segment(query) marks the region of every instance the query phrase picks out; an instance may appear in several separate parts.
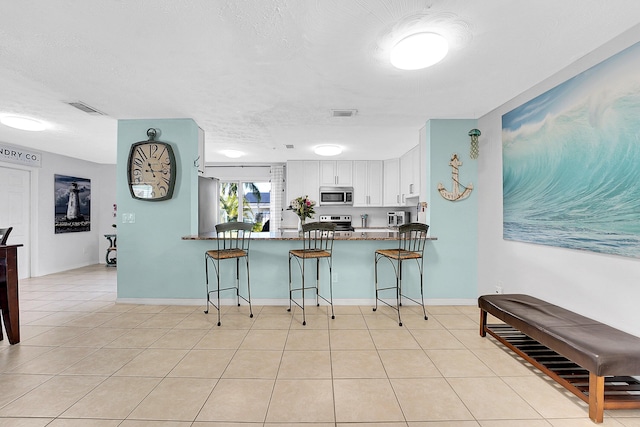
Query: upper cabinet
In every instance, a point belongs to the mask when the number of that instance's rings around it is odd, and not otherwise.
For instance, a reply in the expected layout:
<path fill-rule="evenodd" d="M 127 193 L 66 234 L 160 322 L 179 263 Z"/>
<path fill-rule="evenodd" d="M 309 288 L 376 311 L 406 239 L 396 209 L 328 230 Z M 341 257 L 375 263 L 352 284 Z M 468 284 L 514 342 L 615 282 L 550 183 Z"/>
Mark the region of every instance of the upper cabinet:
<path fill-rule="evenodd" d="M 383 202 L 383 206 L 400 206 L 400 161 L 398 157 L 384 161 L 384 179 Z"/>
<path fill-rule="evenodd" d="M 354 206 L 358 207 L 377 206 L 383 206 L 383 161 L 353 161 Z"/>
<path fill-rule="evenodd" d="M 290 201 L 297 197 L 307 196 L 318 203 L 319 191 L 319 161 L 287 161 L 286 179 L 287 197 L 286 204 L 288 205 Z"/>
<path fill-rule="evenodd" d="M 352 172 L 353 166 L 353 161 L 320 161 L 320 186 L 353 186 Z"/>
<path fill-rule="evenodd" d="M 408 198 L 414 198 L 420 196 L 420 165 L 420 147 L 418 145 L 403 155 L 400 159 L 400 205 L 414 204 L 414 201 L 407 201 Z"/>
<path fill-rule="evenodd" d="M 296 197 L 307 195 L 313 200 L 318 201 L 320 187 L 327 186 L 342 186 L 353 187 L 354 207 L 394 207 L 415 206 L 420 195 L 421 169 L 420 144 L 399 158 L 395 158 L 382 161 L 376 160 L 334 161 L 287 161 L 287 179 L 286 184 L 288 202 Z"/>

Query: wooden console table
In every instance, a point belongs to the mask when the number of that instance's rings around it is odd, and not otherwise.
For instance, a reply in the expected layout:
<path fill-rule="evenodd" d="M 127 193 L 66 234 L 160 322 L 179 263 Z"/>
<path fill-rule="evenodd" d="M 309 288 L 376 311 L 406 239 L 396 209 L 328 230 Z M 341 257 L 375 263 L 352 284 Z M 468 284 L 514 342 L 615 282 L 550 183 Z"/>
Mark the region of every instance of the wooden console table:
<path fill-rule="evenodd" d="M 3 321 L 8 339 L 11 344 L 16 344 L 20 342 L 19 308 L 18 295 L 18 279 L 17 256 L 17 248 L 23 246 L 22 244 L 16 245 L 0 245 L 0 305 Z M 0 340 L 3 340 L 2 329 L 0 326 Z"/>

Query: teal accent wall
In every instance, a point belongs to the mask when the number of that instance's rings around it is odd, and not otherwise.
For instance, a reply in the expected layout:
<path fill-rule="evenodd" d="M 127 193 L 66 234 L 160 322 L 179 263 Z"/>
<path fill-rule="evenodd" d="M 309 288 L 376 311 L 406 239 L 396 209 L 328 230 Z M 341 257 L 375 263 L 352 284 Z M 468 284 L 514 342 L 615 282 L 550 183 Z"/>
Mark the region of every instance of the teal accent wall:
<path fill-rule="evenodd" d="M 198 126 L 192 119 L 151 119 L 147 120 L 118 120 L 117 184 L 116 195 L 118 212 L 117 225 L 118 298 L 193 298 L 202 296 L 202 256 L 194 258 L 189 241 L 180 240 L 184 235 L 197 234 L 198 191 L 197 170 L 193 162 L 198 156 Z M 130 194 L 127 181 L 127 159 L 130 147 L 133 143 L 149 139 L 146 133 L 149 128 L 160 130 L 156 140 L 170 143 L 175 155 L 178 170 L 173 198 L 166 201 L 152 202 L 133 199 Z M 122 217 L 126 213 L 135 214 L 135 223 L 123 223 Z"/>
<path fill-rule="evenodd" d="M 470 144 L 469 130 L 477 127 L 477 120 L 463 119 L 429 120 L 426 125 L 425 141 L 419 142 L 425 146 L 428 188 L 425 195 L 428 206 L 431 235 L 439 239 L 432 244 L 428 244 L 425 251 L 426 275 L 427 280 L 425 285 L 427 297 L 431 299 L 477 299 L 477 283 L 478 191 L 482 191 L 478 186 L 478 161 L 469 158 Z M 474 188 L 470 196 L 463 200 L 454 202 L 444 199 L 437 190 L 438 184 L 442 183 L 447 191 L 452 191 L 452 169 L 449 163 L 454 152 L 462 163 L 459 169 L 459 180 L 462 185 L 473 183 Z"/>
<path fill-rule="evenodd" d="M 119 120 L 118 125 L 117 197 L 118 209 L 118 298 L 157 300 L 202 299 L 203 305 L 206 297 L 204 251 L 217 247 L 215 241 L 181 240 L 185 236 L 197 234 L 198 180 L 194 161 L 198 156 L 198 126 L 192 119 L 150 119 L 146 120 Z M 421 134 L 421 152 L 426 158 L 421 161 L 426 168 L 421 185 L 422 200 L 427 200 L 431 234 L 439 239 L 427 243 L 425 253 L 425 299 L 430 300 L 463 300 L 477 298 L 477 161 L 469 159 L 469 130 L 476 127 L 476 120 L 430 120 Z M 157 140 L 170 143 L 174 150 L 178 167 L 175 192 L 171 201 L 149 202 L 132 199 L 127 184 L 127 158 L 131 144 L 147 139 L 146 130 L 151 127 L 161 130 Z M 334 248 L 334 298 L 348 300 L 374 299 L 374 253 L 376 249 L 396 247 L 397 241 L 336 241 Z M 252 299 L 286 300 L 288 296 L 288 251 L 301 245 L 299 241 L 266 241 L 254 240 L 251 244 L 251 265 Z M 457 153 L 463 164 L 459 170 L 462 184 L 473 183 L 475 188 L 471 196 L 463 201 L 451 202 L 442 198 L 436 189 L 439 181 L 451 190 L 451 168 L 448 164 L 453 153 Z M 407 264 L 405 268 L 403 290 L 409 296 L 419 299 L 418 275 L 415 266 Z M 394 279 L 392 267 L 383 262 L 380 266 L 380 286 L 388 286 Z M 229 283 L 234 264 L 224 266 L 223 278 Z M 122 223 L 123 214 L 135 214 L 135 223 Z M 226 299 L 234 296 L 231 291 L 221 296 Z M 299 273 L 294 267 L 294 280 L 298 281 Z M 322 275 L 326 279 L 327 273 L 323 265 Z M 246 274 L 241 267 L 241 281 Z M 392 293 L 385 297 L 393 298 Z"/>

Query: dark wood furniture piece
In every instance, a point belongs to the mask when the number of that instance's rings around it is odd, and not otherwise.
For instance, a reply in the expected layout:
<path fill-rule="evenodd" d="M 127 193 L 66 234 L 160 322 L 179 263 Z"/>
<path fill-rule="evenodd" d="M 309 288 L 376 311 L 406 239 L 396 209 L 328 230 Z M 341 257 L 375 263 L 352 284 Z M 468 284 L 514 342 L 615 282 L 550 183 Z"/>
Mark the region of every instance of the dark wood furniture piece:
<path fill-rule="evenodd" d="M 603 422 L 604 409 L 640 409 L 640 382 L 631 376 L 640 374 L 640 338 L 534 297 L 520 294 L 496 294 L 480 296 L 478 300 L 480 311 L 480 335 L 484 337 L 488 333 L 510 349 L 573 393 L 589 405 L 589 417 L 596 423 Z M 487 313 L 501 320 L 505 324 L 487 324 Z"/>
<path fill-rule="evenodd" d="M 23 246 L 21 243 L 17 245 L 0 245 L 0 307 L 7 336 L 10 344 L 16 344 L 20 342 L 19 308 L 18 293 L 17 248 Z M 0 325 L 0 340 L 3 340 L 2 329 Z"/>

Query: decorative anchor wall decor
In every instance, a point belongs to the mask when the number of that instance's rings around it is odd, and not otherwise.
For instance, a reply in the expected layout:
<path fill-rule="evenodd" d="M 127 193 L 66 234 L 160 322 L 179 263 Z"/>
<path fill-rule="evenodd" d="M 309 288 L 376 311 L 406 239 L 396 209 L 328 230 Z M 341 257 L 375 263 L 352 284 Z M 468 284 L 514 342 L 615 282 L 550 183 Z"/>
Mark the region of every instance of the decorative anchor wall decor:
<path fill-rule="evenodd" d="M 463 164 L 458 158 L 457 153 L 454 153 L 449 164 L 452 168 L 453 191 L 447 191 L 442 183 L 438 183 L 438 190 L 443 198 L 452 201 L 457 201 L 462 200 L 468 197 L 471 193 L 473 189 L 473 184 L 471 183 L 466 187 L 460 184 L 459 179 L 459 167 Z M 460 192 L 460 187 L 462 187 L 464 191 Z"/>

